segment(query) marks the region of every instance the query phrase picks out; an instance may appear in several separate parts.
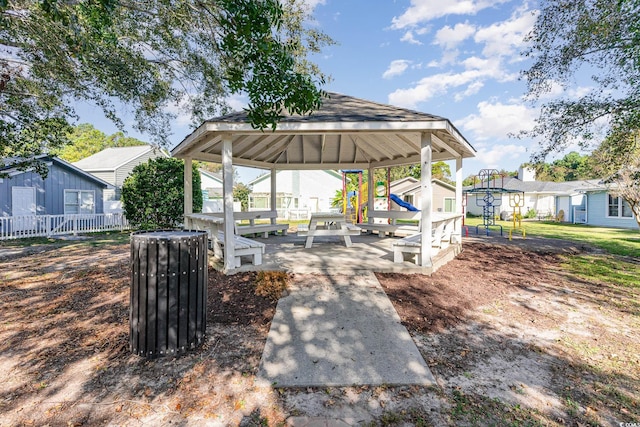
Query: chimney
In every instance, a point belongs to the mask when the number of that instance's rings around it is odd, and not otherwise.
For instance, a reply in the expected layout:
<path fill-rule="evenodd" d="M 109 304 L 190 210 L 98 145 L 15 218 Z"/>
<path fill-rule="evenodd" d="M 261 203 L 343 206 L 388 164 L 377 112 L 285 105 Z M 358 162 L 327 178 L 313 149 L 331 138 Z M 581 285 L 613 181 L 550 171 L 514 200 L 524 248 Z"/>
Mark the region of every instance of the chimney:
<path fill-rule="evenodd" d="M 518 173 L 518 177 L 521 181 L 526 182 L 536 181 L 536 176 L 535 169 L 523 166 L 522 165 L 519 169 Z"/>

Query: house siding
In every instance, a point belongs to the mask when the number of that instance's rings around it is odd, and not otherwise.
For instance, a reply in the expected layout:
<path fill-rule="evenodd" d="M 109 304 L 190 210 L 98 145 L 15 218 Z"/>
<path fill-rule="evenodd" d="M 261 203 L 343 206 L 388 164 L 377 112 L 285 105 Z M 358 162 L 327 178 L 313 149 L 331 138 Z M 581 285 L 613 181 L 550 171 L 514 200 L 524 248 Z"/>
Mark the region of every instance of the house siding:
<path fill-rule="evenodd" d="M 41 215 L 53 215 L 64 214 L 64 190 L 89 190 L 94 192 L 95 213 L 103 213 L 103 187 L 90 180 L 54 163 L 49 168 L 49 173 L 44 181 L 36 172 L 25 172 L 3 180 L 0 184 L 0 206 L 2 210 L 0 216 L 12 216 L 12 187 L 32 187 L 36 189 L 36 214 Z"/>
<path fill-rule="evenodd" d="M 308 170 L 302 171 L 282 170 L 277 172 L 276 179 L 276 190 L 278 194 L 287 194 L 294 198 L 299 198 L 299 208 L 308 208 L 312 210 L 325 211 L 331 209 L 331 201 L 337 190 L 342 189 L 342 181 L 340 177 L 326 171 L 318 170 Z M 251 186 L 253 195 L 262 194 L 270 194 L 271 190 L 270 175 L 255 179 Z"/>
<path fill-rule="evenodd" d="M 633 218 L 623 218 L 609 217 L 607 216 L 608 204 L 608 192 L 593 192 L 587 194 L 587 204 L 588 208 L 587 213 L 587 224 L 592 225 L 607 227 L 638 229 L 637 221 Z"/>
<path fill-rule="evenodd" d="M 435 182 L 432 186 L 432 210 L 435 212 L 445 212 L 445 198 L 450 198 L 455 199 L 455 191 L 437 184 Z"/>
<path fill-rule="evenodd" d="M 150 150 L 150 151 L 129 161 L 115 170 L 115 182 L 112 184 L 116 185 L 119 190 L 122 186 L 125 180 L 137 165 L 148 162 L 151 159 L 164 156 L 160 151 L 156 150 Z"/>

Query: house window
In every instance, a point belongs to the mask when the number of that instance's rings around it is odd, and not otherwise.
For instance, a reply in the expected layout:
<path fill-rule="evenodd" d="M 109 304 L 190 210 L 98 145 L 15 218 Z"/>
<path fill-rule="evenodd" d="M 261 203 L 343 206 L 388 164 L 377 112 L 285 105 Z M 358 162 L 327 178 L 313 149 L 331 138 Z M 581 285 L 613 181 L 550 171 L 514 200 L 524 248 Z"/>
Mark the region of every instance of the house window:
<path fill-rule="evenodd" d="M 444 212 L 451 213 L 455 212 L 455 198 L 451 198 L 445 197 L 444 200 Z"/>
<path fill-rule="evenodd" d="M 91 214 L 95 213 L 95 205 L 94 200 L 95 198 L 94 191 L 72 190 L 65 190 L 64 195 L 65 204 L 64 209 L 64 214 Z"/>
<path fill-rule="evenodd" d="M 266 196 L 250 196 L 249 202 L 249 206 L 250 208 L 259 209 L 269 209 L 270 207 L 270 197 Z"/>
<path fill-rule="evenodd" d="M 608 217 L 631 218 L 633 217 L 631 206 L 625 200 L 620 197 L 614 196 L 608 193 L 608 204 L 607 215 Z"/>
<path fill-rule="evenodd" d="M 413 204 L 413 195 L 404 195 L 403 198 L 404 201 L 410 204 Z"/>

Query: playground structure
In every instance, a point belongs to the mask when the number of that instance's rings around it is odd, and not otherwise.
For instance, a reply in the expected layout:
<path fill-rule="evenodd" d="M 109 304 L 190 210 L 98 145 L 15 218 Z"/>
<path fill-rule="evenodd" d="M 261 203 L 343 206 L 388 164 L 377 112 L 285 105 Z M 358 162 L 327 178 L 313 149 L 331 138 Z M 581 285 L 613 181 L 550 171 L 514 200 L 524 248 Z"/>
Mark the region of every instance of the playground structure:
<path fill-rule="evenodd" d="M 483 213 L 482 212 L 483 223 L 476 226 L 476 234 L 479 234 L 480 227 L 483 227 L 488 237 L 491 227 L 499 227 L 500 231 L 500 235 L 503 235 L 503 229 L 502 225 L 496 223 L 496 219 L 500 214 L 496 215 L 496 207 L 502 206 L 502 194 L 509 193 L 509 204 L 513 211 L 513 227 L 509 232 L 510 240 L 514 231 L 521 231 L 524 239 L 526 233 L 521 224 L 521 209 L 524 205 L 524 193 L 519 191 L 504 189 L 504 175 L 499 173 L 496 169 L 481 169 L 474 179 L 473 189 L 465 190 L 466 198 L 471 195 L 475 196 L 475 202 L 477 206 L 482 207 Z M 468 203 L 468 199 L 464 204 Z"/>
<path fill-rule="evenodd" d="M 522 214 L 521 209 L 524 205 L 524 192 L 510 192 L 509 195 L 509 204 L 513 209 L 513 227 L 509 231 L 509 240 L 513 240 L 512 239 L 513 232 L 518 231 L 522 232 L 522 237 L 526 239 L 526 231 L 522 225 Z"/>
<path fill-rule="evenodd" d="M 369 182 L 363 182 L 363 170 L 342 170 L 342 211 L 351 223 L 361 223 L 367 221 L 368 186 Z M 386 181 L 379 181 L 375 183 L 374 192 L 374 210 L 386 211 L 390 209 L 392 201 L 401 207 L 413 212 L 420 211 L 416 207 L 400 198 L 396 195 L 390 193 L 390 170 L 387 168 L 387 174 Z M 358 174 L 358 190 L 347 191 L 347 174 Z M 373 221 L 379 221 L 378 218 Z"/>
<path fill-rule="evenodd" d="M 342 170 L 342 188 L 343 204 L 342 211 L 352 224 L 361 222 L 365 215 L 363 207 L 366 206 L 368 199 L 368 183 L 363 183 L 363 170 Z M 358 174 L 358 191 L 347 191 L 347 174 Z"/>

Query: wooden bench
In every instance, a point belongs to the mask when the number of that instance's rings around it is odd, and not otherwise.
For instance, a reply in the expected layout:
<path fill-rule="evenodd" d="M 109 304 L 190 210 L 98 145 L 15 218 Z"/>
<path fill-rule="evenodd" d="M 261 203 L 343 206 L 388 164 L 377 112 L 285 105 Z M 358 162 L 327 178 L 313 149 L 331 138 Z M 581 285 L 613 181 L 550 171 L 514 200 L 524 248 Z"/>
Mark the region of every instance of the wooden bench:
<path fill-rule="evenodd" d="M 440 249 L 445 248 L 450 244 L 452 235 L 455 227 L 455 221 L 462 216 L 458 215 L 452 215 L 441 218 L 434 218 L 432 225 L 432 238 L 431 247 Z M 418 233 L 393 242 L 394 263 L 400 263 L 404 262 L 404 254 L 407 253 L 414 255 L 414 261 L 416 265 L 420 265 L 421 261 L 421 255 L 422 247 L 421 240 L 422 234 Z"/>
<path fill-rule="evenodd" d="M 357 226 L 369 232 L 377 231 L 379 237 L 384 237 L 387 233 L 390 236 L 402 235 L 406 236 L 415 234 L 420 232 L 420 225 L 421 213 L 412 211 L 393 211 L 369 211 L 367 217 L 373 219 L 372 223 L 358 223 Z M 414 221 L 414 224 L 404 223 L 398 223 L 398 220 L 409 221 Z M 376 219 L 383 220 L 377 222 Z"/>
<path fill-rule="evenodd" d="M 277 234 L 279 231 L 285 236 L 290 224 L 280 224 L 276 223 L 277 215 L 277 211 L 267 210 L 263 211 L 234 212 L 235 232 L 238 235 L 252 235 L 261 234 L 264 238 L 268 238 L 269 234 L 273 233 Z M 268 219 L 270 223 L 256 223 L 256 220 L 263 220 Z M 224 213 L 215 213 L 214 215 L 223 219 Z M 242 224 L 241 221 L 248 221 L 250 224 Z"/>
<path fill-rule="evenodd" d="M 191 214 L 185 216 L 185 224 L 188 228 L 207 231 L 214 255 L 220 259 L 224 259 L 224 233 L 221 229 L 223 226 L 223 220 L 216 214 Z M 234 235 L 234 266 L 237 268 L 241 266 L 241 256 L 251 256 L 253 265 L 262 265 L 262 256 L 265 252 L 265 244 L 238 235 Z"/>
<path fill-rule="evenodd" d="M 262 256 L 265 252 L 265 244 L 238 235 L 234 235 L 234 266 L 238 269 L 241 265 L 241 256 L 251 256 L 253 265 L 262 265 Z M 223 258 L 224 250 L 224 241 L 225 237 L 224 232 L 218 231 L 216 239 L 212 239 L 214 254 L 218 257 Z"/>

